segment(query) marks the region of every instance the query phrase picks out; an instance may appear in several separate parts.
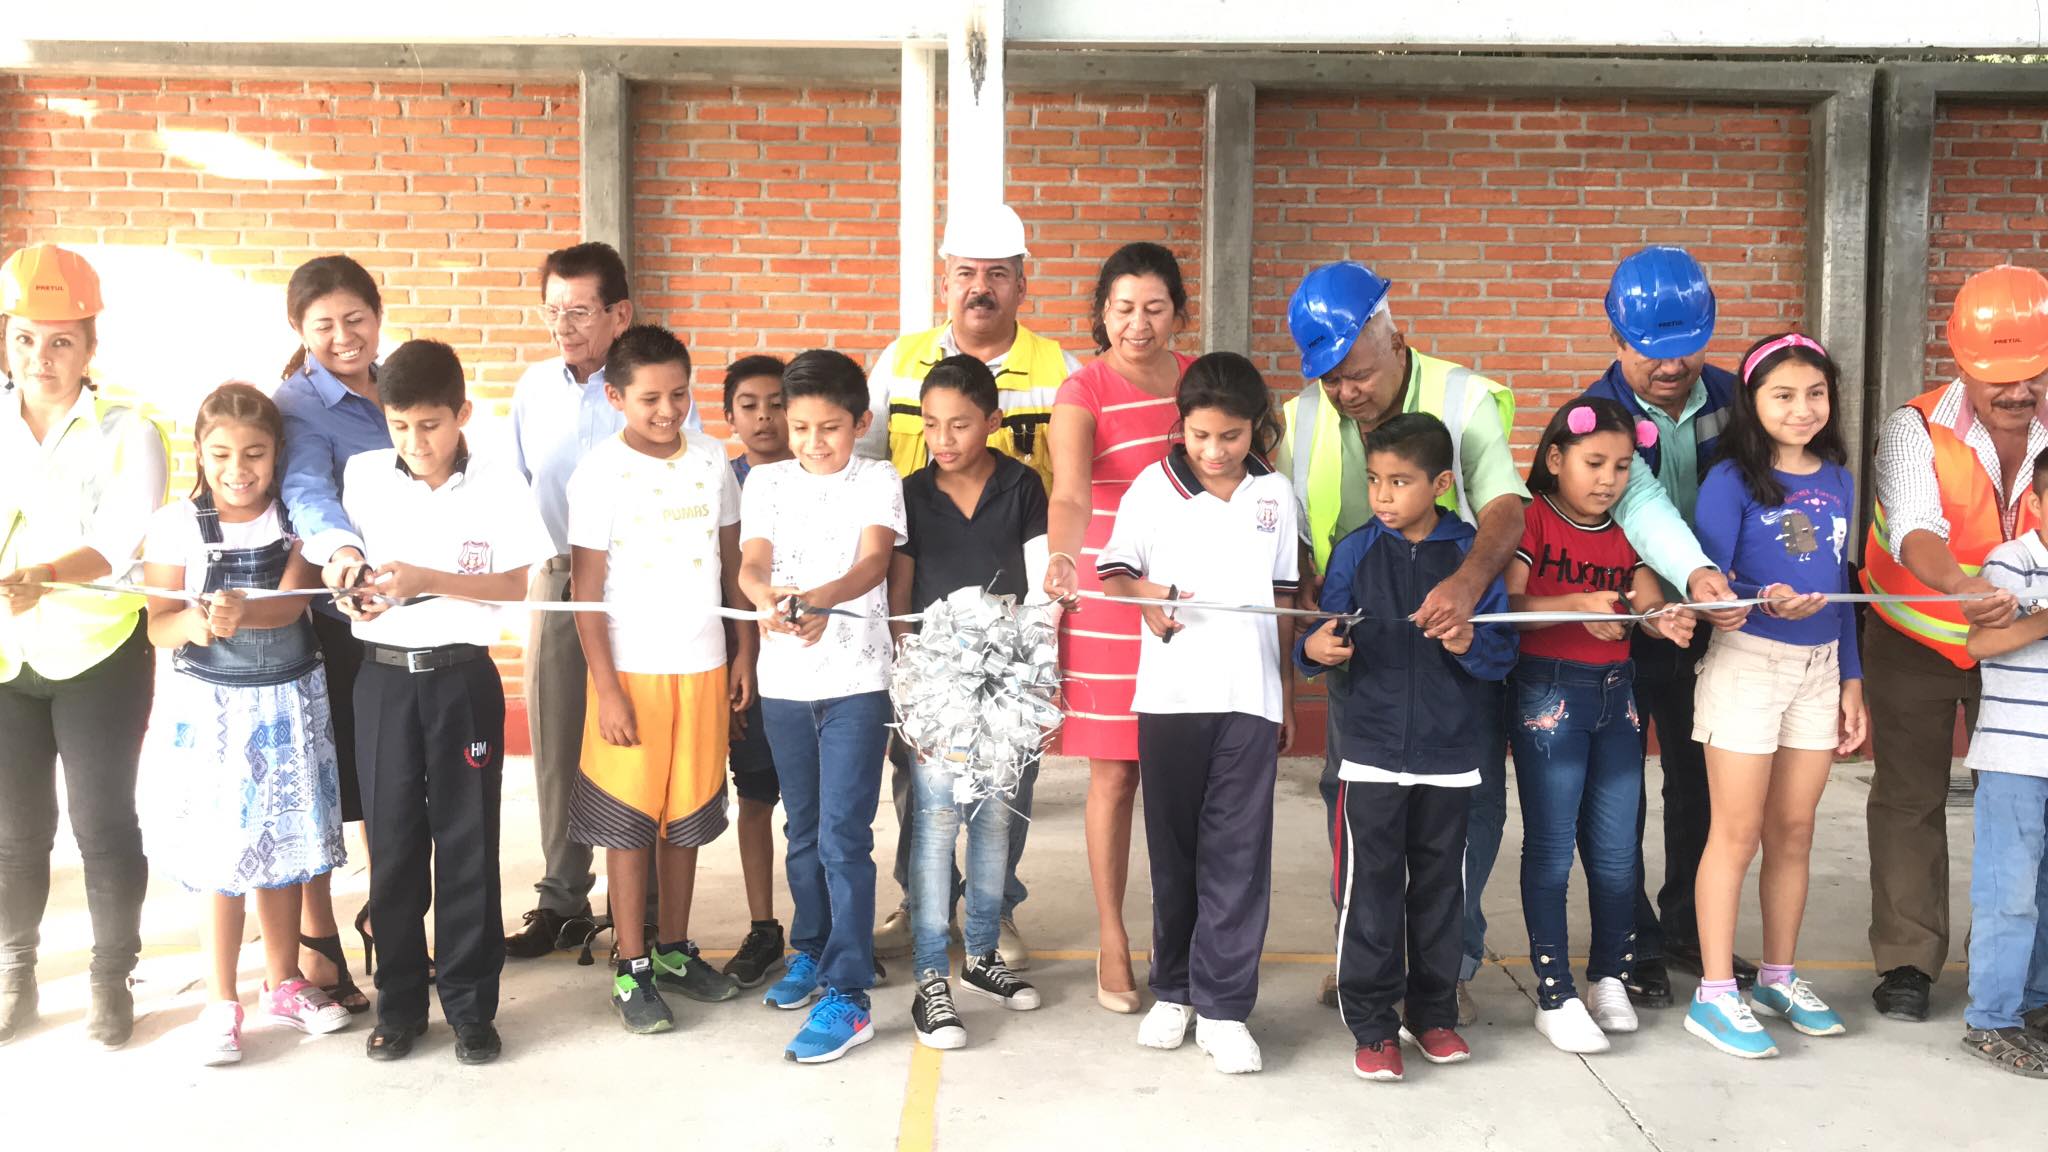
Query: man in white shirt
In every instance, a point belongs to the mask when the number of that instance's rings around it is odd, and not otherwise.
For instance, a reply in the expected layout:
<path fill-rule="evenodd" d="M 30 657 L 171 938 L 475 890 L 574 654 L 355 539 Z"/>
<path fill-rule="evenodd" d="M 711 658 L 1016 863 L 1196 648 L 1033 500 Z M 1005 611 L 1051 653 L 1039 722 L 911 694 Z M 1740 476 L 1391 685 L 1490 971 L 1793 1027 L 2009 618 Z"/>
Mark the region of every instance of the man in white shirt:
<path fill-rule="evenodd" d="M 543 264 L 543 318 L 561 354 L 529 367 L 516 386 L 511 408 L 513 461 L 530 486 L 554 546 L 552 557 L 533 566 L 529 600 L 569 600 L 568 480 L 591 447 L 619 433 L 625 418 L 605 399 L 604 364 L 615 339 L 634 322 L 626 266 L 617 251 L 603 242 L 587 242 L 549 253 Z M 568 813 L 580 762 L 587 671 L 571 613 L 533 613 L 525 669 L 527 714 L 536 776 L 544 866 L 536 908 L 524 916 L 525 928 L 506 939 L 509 956 L 529 959 L 586 940 L 591 930 L 592 850 L 569 839 Z M 684 423 L 692 429 L 702 427 L 693 403 Z"/>

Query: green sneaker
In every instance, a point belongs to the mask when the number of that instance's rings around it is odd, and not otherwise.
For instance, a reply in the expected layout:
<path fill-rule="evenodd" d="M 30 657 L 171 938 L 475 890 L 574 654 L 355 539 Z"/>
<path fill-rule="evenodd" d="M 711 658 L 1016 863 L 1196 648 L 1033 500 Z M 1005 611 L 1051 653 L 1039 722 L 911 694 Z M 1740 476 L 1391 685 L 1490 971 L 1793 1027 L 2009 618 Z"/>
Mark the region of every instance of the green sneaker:
<path fill-rule="evenodd" d="M 626 1029 L 633 1034 L 655 1034 L 671 1030 L 675 1024 L 672 1013 L 658 993 L 653 967 L 648 958 L 620 961 L 613 985 L 611 999 Z"/>
<path fill-rule="evenodd" d="M 651 956 L 657 982 L 661 988 L 679 992 L 696 1001 L 708 1003 L 721 1002 L 735 997 L 740 990 L 737 982 L 731 977 L 719 972 L 701 958 L 693 942 L 687 941 L 680 944 L 656 944 Z"/>

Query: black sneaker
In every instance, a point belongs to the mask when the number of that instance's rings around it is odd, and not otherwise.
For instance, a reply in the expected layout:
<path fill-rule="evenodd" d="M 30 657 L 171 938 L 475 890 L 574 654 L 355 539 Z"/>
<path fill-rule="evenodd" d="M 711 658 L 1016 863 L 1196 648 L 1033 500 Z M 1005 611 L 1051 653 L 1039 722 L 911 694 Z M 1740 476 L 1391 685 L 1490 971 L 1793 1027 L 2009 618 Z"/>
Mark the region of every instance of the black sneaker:
<path fill-rule="evenodd" d="M 1651 959 L 1639 962 L 1622 980 L 1632 1003 L 1643 1008 L 1669 1008 L 1673 1002 L 1673 993 L 1667 968 L 1662 959 Z"/>
<path fill-rule="evenodd" d="M 505 938 L 506 955 L 511 958 L 532 959 L 543 957 L 555 951 L 584 946 L 597 930 L 594 920 L 588 915 L 565 917 L 544 908 L 537 908 L 522 915 L 524 927 L 518 932 Z"/>
<path fill-rule="evenodd" d="M 928 978 L 919 985 L 912 1004 L 913 1025 L 919 1042 L 929 1048 L 945 1050 L 962 1048 L 966 1041 L 965 1030 L 954 1006 L 948 981 L 934 973 L 926 973 Z"/>
<path fill-rule="evenodd" d="M 966 957 L 963 973 L 963 989 L 997 1002 L 1012 1010 L 1031 1010 L 1040 1006 L 1040 995 L 1034 987 L 1015 975 L 1005 963 L 998 951 L 992 950 L 982 957 Z"/>
<path fill-rule="evenodd" d="M 1928 1018 L 1932 978 L 1913 966 L 1902 966 L 1884 972 L 1872 995 L 1875 1006 L 1885 1017 L 1910 1022 L 1925 1022 Z"/>
<path fill-rule="evenodd" d="M 669 1031 L 674 1025 L 673 1015 L 657 990 L 653 965 L 645 956 L 619 962 L 611 993 L 611 1000 L 627 1031 L 636 1034 L 654 1034 Z"/>
<path fill-rule="evenodd" d="M 742 988 L 750 989 L 759 986 L 784 963 L 785 940 L 782 927 L 776 919 L 753 921 L 748 934 L 742 944 L 721 970 Z"/>

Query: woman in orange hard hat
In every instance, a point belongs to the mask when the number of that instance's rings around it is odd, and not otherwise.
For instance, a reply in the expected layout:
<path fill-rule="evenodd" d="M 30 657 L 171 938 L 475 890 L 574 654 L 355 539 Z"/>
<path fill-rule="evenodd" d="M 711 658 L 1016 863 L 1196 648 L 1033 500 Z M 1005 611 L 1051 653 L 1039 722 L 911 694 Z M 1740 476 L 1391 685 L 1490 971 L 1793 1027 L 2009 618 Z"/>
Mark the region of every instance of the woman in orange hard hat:
<path fill-rule="evenodd" d="M 63 762 L 69 817 L 81 853 L 92 932 L 90 1037 L 110 1048 L 126 1043 L 134 1021 L 129 979 L 140 952 L 140 913 L 148 877 L 136 807 L 137 765 L 151 706 L 154 664 L 140 615 L 143 597 L 58 588 L 66 583 L 124 579 L 137 560 L 149 518 L 164 501 L 168 478 L 165 442 L 159 429 L 135 409 L 106 400 L 87 376 L 102 305 L 98 277 L 81 255 L 41 244 L 17 251 L 0 266 L 0 329 L 7 379 L 0 405 L 0 1045 L 14 1039 L 37 1020 L 36 958 L 57 824 L 56 763 Z"/>
<path fill-rule="evenodd" d="M 2033 270 L 2007 265 L 1981 271 L 1960 287 L 1946 332 L 1960 378 L 1914 397 L 1884 421 L 1875 458 L 1875 514 L 1864 553 L 1864 582 L 1869 592 L 1911 595 L 1985 593 L 1987 598 L 1967 602 L 1878 604 L 1866 619 L 1862 644 L 1876 767 L 1867 809 L 1872 897 L 1871 947 L 1880 979 L 1873 1002 L 1888 1017 L 1918 1021 L 1928 1017 L 1930 988 L 1948 958 L 1950 915 L 1946 808 L 1956 710 L 1962 705 L 1974 727 L 1980 676 L 1965 644 L 1971 627 L 2004 628 L 2017 616 L 2018 600 L 1981 577 L 1980 568 L 1991 549 L 2037 527 L 2027 500 L 2037 459 L 2048 445 L 2038 408 L 2048 381 L 2048 280 Z"/>

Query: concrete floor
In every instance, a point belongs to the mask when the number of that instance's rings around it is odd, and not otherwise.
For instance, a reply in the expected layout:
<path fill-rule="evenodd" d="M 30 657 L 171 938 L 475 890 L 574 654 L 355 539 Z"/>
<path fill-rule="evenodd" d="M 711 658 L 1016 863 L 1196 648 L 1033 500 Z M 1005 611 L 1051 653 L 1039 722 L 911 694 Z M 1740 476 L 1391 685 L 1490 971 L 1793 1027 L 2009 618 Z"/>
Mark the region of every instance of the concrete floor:
<path fill-rule="evenodd" d="M 686 1142 L 731 1149 L 906 1148 L 1040 1149 L 1079 1138 L 1094 1147 L 1346 1149 L 1379 1145 L 1559 1149 L 1970 1147 L 2037 1135 L 2048 1112 L 2048 1084 L 1997 1073 L 1959 1047 L 1963 976 L 1954 964 L 1936 988 L 1935 1022 L 1911 1026 L 1877 1018 L 1870 1006 L 1863 810 L 1869 764 L 1842 764 L 1824 801 L 1801 968 L 1849 1021 L 1849 1036 L 1815 1041 L 1776 1027 L 1783 1058 L 1749 1064 L 1715 1053 L 1684 1032 L 1676 1012 L 1645 1013 L 1645 1030 L 1591 1059 L 1557 1053 L 1532 1030 L 1516 879 L 1520 828 L 1513 806 L 1500 866 L 1486 895 L 1492 947 L 1511 959 L 1485 968 L 1475 986 L 1483 1022 L 1466 1032 L 1476 1054 L 1469 1064 L 1440 1069 L 1413 1059 L 1405 1085 L 1364 1084 L 1351 1076 L 1349 1034 L 1313 997 L 1329 962 L 1328 857 L 1312 763 L 1288 761 L 1280 785 L 1273 916 L 1260 1005 L 1251 1022 L 1266 1057 L 1262 1075 L 1223 1078 L 1192 1045 L 1167 1054 L 1135 1046 L 1136 1018 L 1106 1014 L 1092 1000 L 1093 916 L 1080 835 L 1085 766 L 1056 760 L 1045 769 L 1024 877 L 1034 892 L 1020 918 L 1036 954 L 1029 974 L 1047 999 L 1038 1013 L 1004 1015 L 983 1001 L 963 1001 L 971 1045 L 943 1056 L 914 1045 L 902 972 L 875 993 L 878 1039 L 832 1066 L 801 1068 L 779 1058 L 798 1018 L 764 1008 L 752 994 L 718 1007 L 677 1000 L 678 1031 L 650 1039 L 623 1034 L 606 1004 L 601 967 L 580 968 L 568 954 L 509 966 L 500 1021 L 508 1056 L 492 1068 L 462 1068 L 452 1060 L 450 1032 L 437 1025 L 408 1062 L 373 1065 L 361 1056 L 361 1029 L 322 1039 L 250 1026 L 240 1067 L 198 1069 L 179 1030 L 200 1008 L 197 902 L 159 877 L 147 909 L 136 1038 L 124 1052 L 102 1054 L 81 1036 L 87 928 L 76 861 L 63 832 L 43 964 L 45 1025 L 0 1054 L 0 1103 L 10 1148 L 37 1147 L 37 1136 L 90 1146 L 222 1147 L 225 1140 L 261 1140 L 278 1149 L 415 1147 L 529 1149 Z M 694 935 L 709 949 L 731 949 L 746 927 L 731 836 L 704 854 Z M 537 866 L 530 769 L 523 760 L 509 767 L 505 819 L 506 913 L 516 921 Z M 1968 809 L 1951 810 L 1957 915 L 1967 908 Z M 1137 941 L 1146 939 L 1148 891 L 1140 846 L 1126 915 Z M 353 867 L 335 885 L 345 922 L 364 897 L 364 875 Z M 245 950 L 246 997 L 260 981 L 260 950 Z M 893 844 L 894 818 L 884 803 L 877 844 Z M 1757 925 L 1750 914 L 1740 943 L 1754 956 Z"/>

